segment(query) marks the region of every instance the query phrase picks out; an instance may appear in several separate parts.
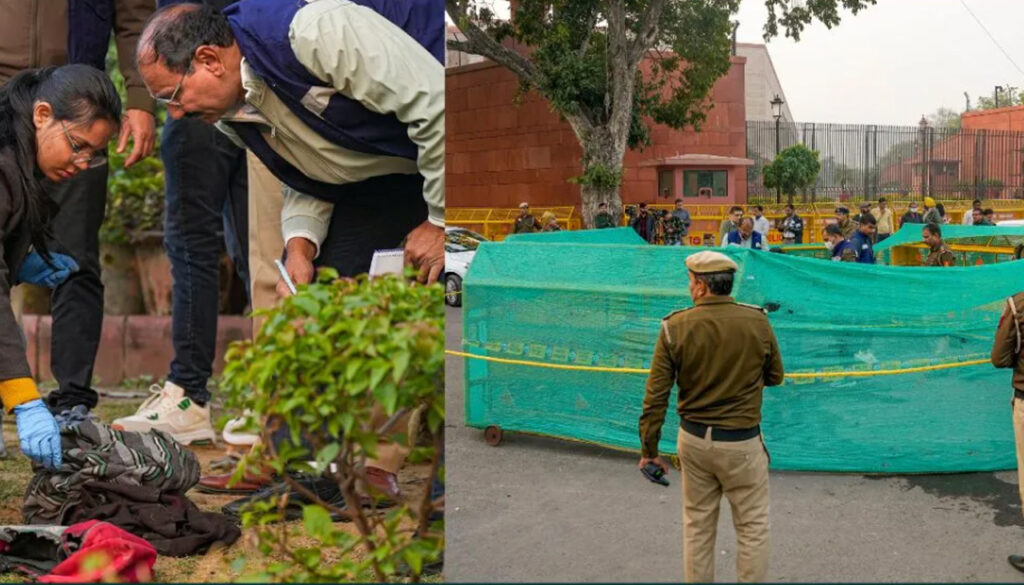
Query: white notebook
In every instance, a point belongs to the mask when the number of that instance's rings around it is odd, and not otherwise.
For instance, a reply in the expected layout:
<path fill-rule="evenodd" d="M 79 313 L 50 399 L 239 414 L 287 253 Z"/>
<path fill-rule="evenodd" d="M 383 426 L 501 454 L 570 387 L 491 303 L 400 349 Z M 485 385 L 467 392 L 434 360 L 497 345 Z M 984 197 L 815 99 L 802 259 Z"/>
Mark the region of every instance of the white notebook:
<path fill-rule="evenodd" d="M 386 274 L 391 274 L 402 275 L 404 263 L 404 249 L 389 249 L 387 250 L 378 250 L 374 252 L 369 271 L 369 276 L 374 277 Z"/>

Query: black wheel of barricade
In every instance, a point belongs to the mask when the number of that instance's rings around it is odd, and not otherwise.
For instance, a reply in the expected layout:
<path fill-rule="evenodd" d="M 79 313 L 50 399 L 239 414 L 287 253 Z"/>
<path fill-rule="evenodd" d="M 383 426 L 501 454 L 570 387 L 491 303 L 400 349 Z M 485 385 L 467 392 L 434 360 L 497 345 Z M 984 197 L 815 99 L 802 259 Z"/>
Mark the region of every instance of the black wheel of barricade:
<path fill-rule="evenodd" d="M 488 445 L 493 447 L 497 446 L 502 442 L 503 434 L 501 427 L 491 425 L 485 428 L 484 435 L 485 440 Z"/>
<path fill-rule="evenodd" d="M 448 274 L 445 278 L 445 301 L 449 306 L 456 307 L 460 307 L 462 304 L 462 278 L 455 274 Z"/>

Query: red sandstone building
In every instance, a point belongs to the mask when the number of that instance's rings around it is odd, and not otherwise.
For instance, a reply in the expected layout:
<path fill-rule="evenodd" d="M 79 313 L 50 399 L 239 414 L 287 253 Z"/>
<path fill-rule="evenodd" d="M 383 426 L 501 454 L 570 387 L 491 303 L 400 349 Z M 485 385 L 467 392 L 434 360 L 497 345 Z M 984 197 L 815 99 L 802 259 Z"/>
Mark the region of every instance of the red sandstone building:
<path fill-rule="evenodd" d="M 446 68 L 447 151 L 446 156 L 446 199 L 448 207 L 513 208 L 525 200 L 534 206 L 579 206 L 579 187 L 567 181 L 581 173 L 581 148 L 570 126 L 551 111 L 546 101 L 533 91 L 524 97 L 519 105 L 513 103 L 519 87 L 517 77 L 502 66 L 486 61 Z M 670 203 L 680 196 L 689 204 L 720 204 L 746 201 L 746 167 L 754 163 L 746 158 L 745 57 L 733 56 L 731 70 L 715 84 L 710 96 L 713 103 L 701 132 L 673 130 L 659 124 L 651 127 L 652 145 L 641 151 L 628 151 L 624 161 L 624 177 L 620 193 L 624 203 Z"/>
<path fill-rule="evenodd" d="M 881 183 L 910 185 L 913 192 L 927 193 L 937 197 L 977 197 L 983 199 L 1004 199 L 1024 196 L 1024 105 L 997 109 L 968 112 L 961 114 L 961 128 L 942 138 L 929 138 L 932 134 L 922 134 L 904 159 L 881 170 Z M 919 147 L 921 143 L 928 145 L 923 149 Z M 931 133 L 930 128 L 921 131 Z"/>

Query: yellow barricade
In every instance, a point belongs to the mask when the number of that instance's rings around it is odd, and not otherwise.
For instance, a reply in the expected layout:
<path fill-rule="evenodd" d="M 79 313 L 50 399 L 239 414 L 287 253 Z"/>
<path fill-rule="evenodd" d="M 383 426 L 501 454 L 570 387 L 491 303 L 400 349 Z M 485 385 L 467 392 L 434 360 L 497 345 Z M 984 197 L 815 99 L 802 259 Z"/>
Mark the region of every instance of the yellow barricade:
<path fill-rule="evenodd" d="M 447 208 L 446 213 L 446 225 L 463 227 L 478 232 L 491 240 L 500 241 L 513 231 L 515 219 L 519 213 L 518 208 Z M 845 202 L 794 203 L 795 211 L 804 221 L 803 243 L 821 243 L 824 226 L 835 222 L 835 209 L 840 206 L 848 207 L 851 217 L 858 215 L 860 200 Z M 715 246 L 720 244 L 719 237 L 721 223 L 727 216 L 732 205 L 687 204 L 686 208 L 690 213 L 692 222 L 686 240 L 688 245 L 703 245 L 706 236 L 713 237 Z M 554 213 L 562 229 L 577 230 L 582 228 L 582 218 L 573 206 L 531 207 L 531 213 L 539 220 L 546 210 Z M 993 208 L 997 220 L 1024 219 L 1024 200 L 992 200 L 983 202 L 983 208 Z M 782 235 L 776 227 L 784 216 L 785 204 L 761 204 L 772 226 L 767 238 L 771 245 L 782 244 Z M 910 202 L 920 202 L 921 196 L 892 194 L 886 196 L 893 211 L 895 231 L 899 229 L 899 220 L 907 210 Z M 951 224 L 960 224 L 964 214 L 971 206 L 971 200 L 941 200 Z M 675 205 L 671 203 L 650 203 L 647 209 L 672 211 Z M 752 215 L 754 205 L 738 205 L 744 209 L 744 215 Z M 626 225 L 628 220 L 624 209 L 630 205 L 624 206 L 620 225 Z"/>

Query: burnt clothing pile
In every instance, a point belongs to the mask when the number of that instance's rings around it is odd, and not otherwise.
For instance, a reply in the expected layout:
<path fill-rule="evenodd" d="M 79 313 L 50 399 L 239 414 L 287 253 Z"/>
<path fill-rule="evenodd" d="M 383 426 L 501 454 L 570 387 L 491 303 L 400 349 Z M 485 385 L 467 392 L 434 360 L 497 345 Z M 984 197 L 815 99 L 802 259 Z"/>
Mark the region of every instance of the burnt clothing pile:
<path fill-rule="evenodd" d="M 157 552 L 150 543 L 109 523 L 94 520 L 69 526 L 0 526 L 0 573 L 15 571 L 42 583 L 147 582 L 151 580 Z"/>
<path fill-rule="evenodd" d="M 195 455 L 158 429 L 145 433 L 118 431 L 94 420 L 76 420 L 71 424 L 61 424 L 63 462 L 56 470 L 39 467 L 28 487 L 22 511 L 26 523 L 66 525 L 87 520 L 105 520 L 150 542 L 161 555 L 180 556 L 202 553 L 215 543 L 232 544 L 240 535 L 240 530 L 230 518 L 222 514 L 200 510 L 184 494 L 198 482 L 200 467 Z"/>

